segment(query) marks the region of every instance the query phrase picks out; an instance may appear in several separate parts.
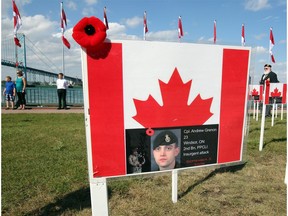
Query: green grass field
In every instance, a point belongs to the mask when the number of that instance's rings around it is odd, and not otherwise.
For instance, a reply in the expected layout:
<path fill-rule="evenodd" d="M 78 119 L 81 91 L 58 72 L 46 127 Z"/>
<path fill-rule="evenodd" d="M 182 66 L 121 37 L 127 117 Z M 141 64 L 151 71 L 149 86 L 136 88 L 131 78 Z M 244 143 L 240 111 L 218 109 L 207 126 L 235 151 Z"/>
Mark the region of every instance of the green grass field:
<path fill-rule="evenodd" d="M 171 200 L 171 174 L 148 175 L 108 179 L 109 203 L 109 214 L 116 216 L 131 216 L 140 215 L 155 216 L 170 215 L 174 216 L 191 215 L 228 215 L 268 215 L 286 216 L 286 186 L 284 182 L 286 163 L 286 115 L 284 120 L 276 119 L 274 127 L 271 127 L 271 119 L 266 119 L 264 146 L 263 151 L 259 152 L 260 121 L 250 120 L 249 133 L 245 150 L 245 164 L 239 166 L 222 168 L 209 168 L 193 169 L 179 172 L 178 188 L 179 200 L 174 205 Z M 84 114 L 2 114 L 2 215 L 91 215 L 91 207 L 86 156 L 86 147 L 84 121 Z"/>

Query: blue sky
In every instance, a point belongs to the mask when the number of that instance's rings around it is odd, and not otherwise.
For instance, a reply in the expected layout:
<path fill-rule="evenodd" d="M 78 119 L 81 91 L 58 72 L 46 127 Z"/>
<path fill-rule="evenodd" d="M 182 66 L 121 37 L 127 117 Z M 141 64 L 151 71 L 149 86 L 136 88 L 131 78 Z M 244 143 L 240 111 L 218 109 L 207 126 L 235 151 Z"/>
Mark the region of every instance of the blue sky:
<path fill-rule="evenodd" d="M 68 25 L 65 34 L 73 48 L 65 50 L 65 66 L 67 75 L 81 77 L 81 66 L 79 45 L 75 43 L 71 36 L 73 28 L 78 21 L 86 16 L 95 16 L 103 20 L 103 9 L 106 5 L 109 23 L 108 38 L 113 39 L 124 39 L 143 40 L 143 12 L 147 10 L 148 26 L 149 31 L 146 38 L 152 41 L 165 41 L 178 42 L 177 29 L 178 15 L 182 16 L 184 35 L 180 42 L 213 44 L 213 21 L 217 19 L 217 44 L 232 45 L 241 45 L 241 24 L 245 23 L 246 46 L 251 46 L 254 52 L 250 70 L 254 73 L 254 83 L 258 82 L 263 71 L 263 66 L 266 62 L 270 63 L 269 52 L 269 28 L 273 28 L 275 43 L 273 50 L 276 62 L 272 68 L 279 76 L 280 81 L 286 82 L 287 70 L 286 56 L 287 38 L 287 11 L 286 0 L 85 0 L 81 1 L 71 0 L 64 0 L 64 7 L 68 21 Z M 23 32 L 29 40 L 33 42 L 36 47 L 60 69 L 62 64 L 61 58 L 62 54 L 59 20 L 60 14 L 60 1 L 52 0 L 15 0 L 21 15 L 23 24 L 19 32 Z M 12 7 L 11 0 L 1 0 L 2 20 L 1 18 L 2 40 L 13 36 Z M 27 65 L 32 67 L 40 64 L 33 54 L 27 50 Z"/>

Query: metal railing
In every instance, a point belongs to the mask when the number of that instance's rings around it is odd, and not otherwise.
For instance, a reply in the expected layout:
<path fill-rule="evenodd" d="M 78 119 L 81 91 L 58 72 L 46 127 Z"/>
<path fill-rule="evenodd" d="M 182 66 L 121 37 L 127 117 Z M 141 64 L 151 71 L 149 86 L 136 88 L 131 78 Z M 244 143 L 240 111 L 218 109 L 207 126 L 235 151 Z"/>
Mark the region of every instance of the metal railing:
<path fill-rule="evenodd" d="M 29 107 L 29 105 L 34 106 L 57 106 L 58 104 L 58 98 L 56 86 L 54 87 L 44 87 L 40 86 L 42 87 L 27 87 L 26 90 L 26 103 Z M 68 107 L 69 106 L 82 106 L 84 105 L 83 96 L 83 91 L 82 87 L 76 87 L 72 88 L 68 88 L 66 98 Z M 5 103 L 5 98 L 6 97 L 2 96 L 2 107 Z M 2 85 L 2 93 L 4 88 Z M 17 97 L 16 97 L 15 102 L 16 104 L 17 98 Z"/>

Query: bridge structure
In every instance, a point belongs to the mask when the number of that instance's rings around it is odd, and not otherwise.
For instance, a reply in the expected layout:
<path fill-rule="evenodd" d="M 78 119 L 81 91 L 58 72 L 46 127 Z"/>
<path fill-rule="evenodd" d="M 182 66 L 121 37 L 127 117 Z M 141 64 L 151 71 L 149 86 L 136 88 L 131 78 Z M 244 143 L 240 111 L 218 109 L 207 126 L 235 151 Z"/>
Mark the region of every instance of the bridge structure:
<path fill-rule="evenodd" d="M 1 65 L 7 67 L 11 68 L 20 69 L 24 72 L 24 76 L 26 77 L 28 84 L 54 84 L 58 77 L 58 73 L 54 73 L 50 71 L 62 71 L 62 69 L 57 67 L 50 59 L 46 57 L 44 53 L 26 36 L 22 33 L 18 34 L 18 38 L 22 46 L 20 47 L 15 46 L 13 38 L 2 39 L 1 44 L 2 45 L 1 50 Z M 32 67 L 27 67 L 27 52 L 29 52 L 29 56 L 36 56 L 39 63 L 38 65 L 42 65 L 43 69 Z M 65 75 L 65 79 L 70 83 L 81 86 L 82 82 L 81 78 L 74 77 Z"/>

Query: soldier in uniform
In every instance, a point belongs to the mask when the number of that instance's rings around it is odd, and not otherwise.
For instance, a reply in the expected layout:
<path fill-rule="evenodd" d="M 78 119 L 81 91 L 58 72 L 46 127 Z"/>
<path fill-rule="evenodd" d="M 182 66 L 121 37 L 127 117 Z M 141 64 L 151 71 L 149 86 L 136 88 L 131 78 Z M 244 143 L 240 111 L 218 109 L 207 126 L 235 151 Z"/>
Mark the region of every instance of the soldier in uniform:
<path fill-rule="evenodd" d="M 176 158 L 180 152 L 180 150 L 178 144 L 178 139 L 176 135 L 173 132 L 169 131 L 164 131 L 160 133 L 159 133 L 155 139 L 153 145 L 153 154 L 155 161 L 159 167 L 159 170 L 167 170 L 177 168 L 179 168 L 179 164 L 177 163 Z"/>
<path fill-rule="evenodd" d="M 142 166 L 144 165 L 145 161 L 145 160 L 144 156 L 141 156 L 143 155 L 138 153 L 138 148 L 134 148 L 131 155 L 130 155 L 128 159 L 129 161 L 129 163 L 132 167 L 132 173 L 141 173 L 142 171 Z"/>

